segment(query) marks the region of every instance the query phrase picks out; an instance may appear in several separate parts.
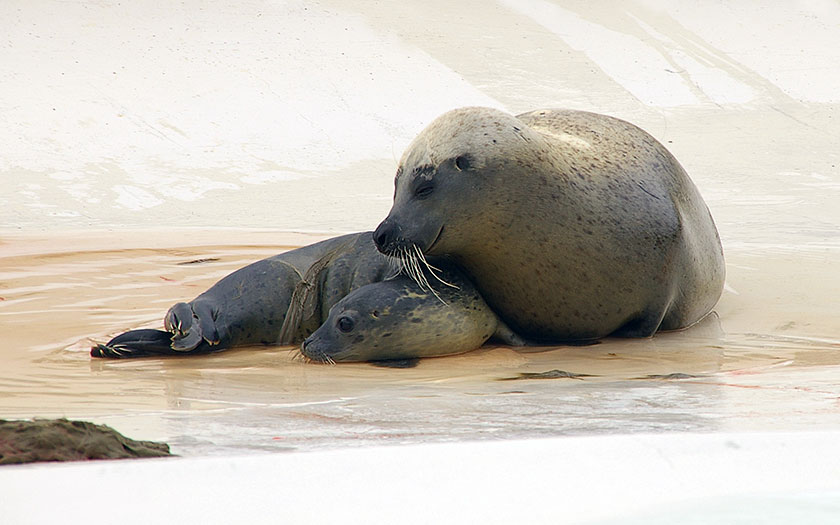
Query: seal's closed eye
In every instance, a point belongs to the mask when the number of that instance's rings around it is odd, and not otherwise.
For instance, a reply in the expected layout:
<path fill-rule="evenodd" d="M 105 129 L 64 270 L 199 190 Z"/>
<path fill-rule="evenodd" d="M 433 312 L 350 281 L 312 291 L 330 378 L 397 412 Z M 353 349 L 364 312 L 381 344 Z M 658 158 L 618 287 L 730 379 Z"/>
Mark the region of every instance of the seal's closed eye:
<path fill-rule="evenodd" d="M 433 182 L 427 182 L 422 184 L 416 188 L 414 194 L 416 198 L 422 199 L 427 197 L 432 194 L 435 188 Z"/>

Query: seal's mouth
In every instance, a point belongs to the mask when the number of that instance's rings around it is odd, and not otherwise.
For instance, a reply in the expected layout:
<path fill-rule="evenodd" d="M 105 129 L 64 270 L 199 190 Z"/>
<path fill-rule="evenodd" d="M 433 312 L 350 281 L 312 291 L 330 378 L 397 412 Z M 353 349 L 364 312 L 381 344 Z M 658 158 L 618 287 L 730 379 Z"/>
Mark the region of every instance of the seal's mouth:
<path fill-rule="evenodd" d="M 328 354 L 321 350 L 314 349 L 309 339 L 302 341 L 300 348 L 300 354 L 305 358 L 312 362 L 328 364 L 335 364 L 335 361 Z"/>
<path fill-rule="evenodd" d="M 444 230 L 444 226 L 441 226 L 435 238 L 432 242 L 424 251 L 424 253 L 429 253 L 438 242 L 440 239 Z"/>

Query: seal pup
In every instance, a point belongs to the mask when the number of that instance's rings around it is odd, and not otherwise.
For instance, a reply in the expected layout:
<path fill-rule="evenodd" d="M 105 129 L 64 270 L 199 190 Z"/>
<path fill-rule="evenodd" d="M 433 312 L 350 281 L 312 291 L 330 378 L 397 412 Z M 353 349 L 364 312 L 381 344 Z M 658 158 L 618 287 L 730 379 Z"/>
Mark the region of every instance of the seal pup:
<path fill-rule="evenodd" d="M 393 207 L 373 235 L 376 245 L 385 255 L 416 248 L 428 256 L 447 255 L 466 272 L 493 310 L 520 336 L 543 342 L 587 341 L 609 336 L 647 337 L 658 331 L 688 327 L 704 317 L 718 301 L 724 281 L 724 260 L 718 233 L 707 206 L 685 171 L 665 147 L 640 128 L 610 116 L 571 110 L 539 110 L 515 116 L 493 109 L 469 107 L 448 112 L 431 123 L 408 147 L 397 168 Z"/>
<path fill-rule="evenodd" d="M 517 336 L 495 315 L 463 272 L 450 263 L 435 261 L 436 269 L 447 281 L 447 285 L 434 288 L 419 284 L 409 275 L 401 275 L 393 279 L 367 285 L 353 291 L 333 306 L 326 321 L 301 344 L 301 354 L 310 360 L 322 362 L 401 360 L 457 354 L 476 349 L 492 337 L 511 346 L 521 346 L 526 343 Z M 426 279 L 430 281 L 434 278 L 427 275 Z"/>
<path fill-rule="evenodd" d="M 117 358 L 165 355 L 201 354 L 249 344 L 296 344 L 317 329 L 326 318 L 331 307 L 351 291 L 362 286 L 383 280 L 396 273 L 397 268 L 393 259 L 378 252 L 372 242 L 370 231 L 333 238 L 258 261 L 229 274 L 189 303 L 178 303 L 171 307 L 164 318 L 165 331 L 149 329 L 132 330 L 117 336 L 105 344 L 97 344 L 91 348 L 91 356 Z"/>

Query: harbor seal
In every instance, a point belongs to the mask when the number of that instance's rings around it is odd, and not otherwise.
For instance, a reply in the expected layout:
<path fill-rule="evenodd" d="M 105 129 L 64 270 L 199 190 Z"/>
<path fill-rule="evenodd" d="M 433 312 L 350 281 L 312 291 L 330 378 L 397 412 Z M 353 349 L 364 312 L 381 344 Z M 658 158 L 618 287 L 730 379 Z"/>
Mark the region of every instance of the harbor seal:
<path fill-rule="evenodd" d="M 375 361 L 385 359 L 408 359 L 458 354 L 476 349 L 492 337 L 508 345 L 521 346 L 526 343 L 513 333 L 492 311 L 472 284 L 457 267 L 444 261 L 434 261 L 437 269 L 447 282 L 434 288 L 419 284 L 407 275 L 361 287 L 350 293 L 331 308 L 327 320 L 301 344 L 301 353 L 310 360 L 324 362 L 355 361 Z M 427 275 L 430 282 L 433 276 Z"/>
<path fill-rule="evenodd" d="M 373 245 L 370 231 L 333 238 L 258 261 L 228 275 L 189 303 L 177 303 L 169 309 L 164 320 L 165 330 L 134 330 L 118 335 L 106 344 L 99 344 L 91 348 L 91 356 L 116 358 L 167 355 L 199 354 L 218 351 L 235 346 L 254 344 L 296 344 L 316 330 L 326 318 L 331 307 L 351 291 L 362 286 L 383 280 L 395 273 L 394 260 L 379 253 Z"/>
<path fill-rule="evenodd" d="M 647 337 L 658 331 L 688 327 L 705 316 L 718 301 L 724 281 L 724 260 L 718 233 L 706 204 L 682 167 L 663 145 L 637 126 L 605 115 L 569 110 L 539 110 L 514 116 L 489 108 L 461 108 L 442 115 L 421 132 L 402 156 L 395 179 L 395 198 L 390 212 L 374 233 L 374 240 L 382 253 L 393 254 L 418 249 L 425 255 L 447 255 L 464 269 L 493 310 L 519 335 L 542 342 L 587 341 L 609 336 Z"/>
<path fill-rule="evenodd" d="M 303 355 L 318 362 L 385 360 L 416 358 L 464 352 L 477 348 L 493 335 L 503 342 L 514 345 L 524 344 L 489 308 L 463 273 L 444 260 L 431 259 L 438 271 L 408 262 L 407 273 L 413 276 L 396 275 L 395 261 L 377 251 L 369 231 L 331 239 L 256 262 L 230 274 L 189 303 L 177 303 L 167 312 L 164 322 L 166 330 L 140 329 L 120 334 L 107 343 L 92 346 L 90 356 L 119 358 L 165 355 L 205 354 L 237 346 L 259 344 L 297 344 L 315 332 L 307 341 Z M 440 279 L 440 291 L 435 291 L 425 279 Z M 321 324 L 338 330 L 331 338 L 326 335 L 331 332 Z M 352 340 L 337 335 L 352 333 Z M 346 330 L 348 321 L 356 325 Z"/>

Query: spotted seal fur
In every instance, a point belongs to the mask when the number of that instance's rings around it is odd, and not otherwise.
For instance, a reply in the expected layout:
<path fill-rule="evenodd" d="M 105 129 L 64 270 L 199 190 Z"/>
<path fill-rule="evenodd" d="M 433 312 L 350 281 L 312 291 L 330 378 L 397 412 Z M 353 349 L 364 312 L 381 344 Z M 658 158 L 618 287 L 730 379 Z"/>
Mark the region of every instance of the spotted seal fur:
<path fill-rule="evenodd" d="M 647 338 L 657 331 L 689 327 L 709 313 L 721 294 L 725 271 L 721 244 L 712 216 L 694 184 L 672 154 L 648 133 L 630 123 L 606 115 L 570 110 L 539 110 L 515 116 L 494 109 L 471 107 L 450 111 L 434 121 L 415 138 L 402 157 L 396 175 L 393 207 L 373 235 L 378 248 L 387 255 L 418 248 L 425 256 L 448 256 L 465 271 L 490 306 L 515 332 L 530 339 L 549 343 L 594 340 L 610 335 Z"/>

